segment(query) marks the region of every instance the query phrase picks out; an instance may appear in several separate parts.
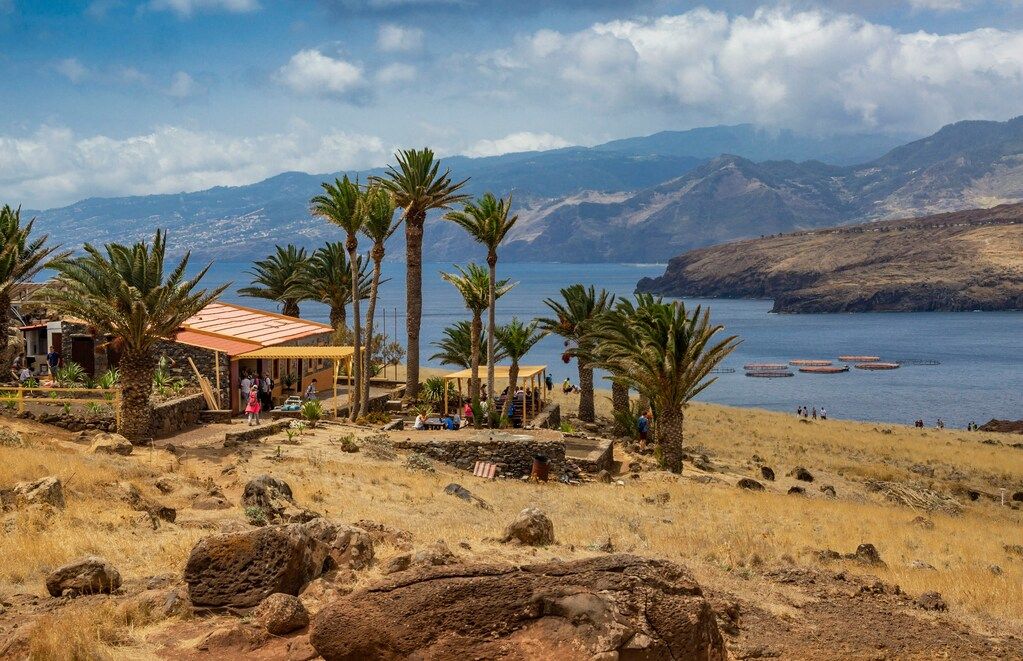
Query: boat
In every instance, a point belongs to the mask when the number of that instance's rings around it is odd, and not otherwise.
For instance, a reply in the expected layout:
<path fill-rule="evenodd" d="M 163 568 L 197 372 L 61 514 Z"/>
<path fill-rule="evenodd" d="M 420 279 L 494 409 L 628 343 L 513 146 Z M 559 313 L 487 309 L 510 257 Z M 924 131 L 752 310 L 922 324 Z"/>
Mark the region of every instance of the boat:
<path fill-rule="evenodd" d="M 870 362 L 866 363 L 859 363 L 854 366 L 858 369 L 869 370 L 890 370 L 897 369 L 900 367 L 899 363 L 889 362 Z"/>
<path fill-rule="evenodd" d="M 772 370 L 757 370 L 753 371 L 748 371 L 744 374 L 748 377 L 770 378 L 789 377 L 794 376 L 794 373 L 790 371 Z"/>
<path fill-rule="evenodd" d="M 841 355 L 837 358 L 841 361 L 852 363 L 863 363 L 876 362 L 880 361 L 880 356 L 858 355 Z"/>
<path fill-rule="evenodd" d="M 893 361 L 901 365 L 933 366 L 942 364 L 940 361 L 931 359 L 900 359 Z"/>
<path fill-rule="evenodd" d="M 824 367 L 833 365 L 833 361 L 829 360 L 809 359 L 797 359 L 788 361 L 791 366 L 805 367 Z"/>
<path fill-rule="evenodd" d="M 847 372 L 850 370 L 848 364 L 843 366 L 814 366 L 800 367 L 798 372 L 809 373 L 832 374 Z"/>
<path fill-rule="evenodd" d="M 787 370 L 788 366 L 783 363 L 752 363 L 744 365 L 744 369 L 748 371 L 772 371 Z"/>

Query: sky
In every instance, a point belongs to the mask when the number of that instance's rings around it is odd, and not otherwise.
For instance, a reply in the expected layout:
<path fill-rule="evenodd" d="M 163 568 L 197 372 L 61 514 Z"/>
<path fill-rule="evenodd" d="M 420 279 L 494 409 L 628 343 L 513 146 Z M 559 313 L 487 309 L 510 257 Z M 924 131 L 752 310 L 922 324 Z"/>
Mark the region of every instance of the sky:
<path fill-rule="evenodd" d="M 719 124 L 749 123 L 816 134 L 869 131 L 925 134 L 959 119 L 1007 119 L 1023 112 L 1023 0 L 826 0 L 694 2 L 663 0 L 0 0 L 0 201 L 39 210 L 88 197 L 175 192 L 249 183 L 289 170 L 319 173 L 383 165 L 399 147 L 431 146 L 440 154 L 486 155 L 599 143 L 616 138 Z"/>

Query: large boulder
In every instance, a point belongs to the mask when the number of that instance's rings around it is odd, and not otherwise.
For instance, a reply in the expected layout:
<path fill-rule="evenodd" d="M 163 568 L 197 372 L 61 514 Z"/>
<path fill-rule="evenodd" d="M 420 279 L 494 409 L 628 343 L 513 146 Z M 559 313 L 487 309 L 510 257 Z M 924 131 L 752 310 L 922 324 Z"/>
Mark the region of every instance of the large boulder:
<path fill-rule="evenodd" d="M 535 546 L 544 546 L 554 543 L 554 530 L 552 521 L 548 518 L 544 512 L 536 508 L 526 508 L 520 512 L 517 518 L 506 527 L 501 542 L 512 542 Z"/>
<path fill-rule="evenodd" d="M 248 509 L 256 508 L 263 514 L 254 518 L 272 523 L 300 523 L 311 520 L 319 515 L 299 507 L 295 502 L 291 488 L 284 480 L 265 474 L 261 474 L 249 480 L 244 489 L 242 499 L 242 505 Z"/>
<path fill-rule="evenodd" d="M 321 574 L 327 557 L 327 546 L 308 533 L 301 524 L 262 527 L 251 531 L 222 534 L 204 538 L 192 549 L 184 571 L 184 578 L 188 585 L 191 602 L 196 607 L 225 607 L 246 608 L 255 606 L 272 593 L 298 594 L 305 585 Z"/>
<path fill-rule="evenodd" d="M 88 594 L 105 593 L 110 593 L 118 589 L 121 584 L 121 577 L 117 569 L 102 558 L 94 556 L 87 556 L 68 563 L 49 573 L 45 580 L 47 590 L 51 596 L 58 597 L 66 594 L 75 596 Z"/>
<path fill-rule="evenodd" d="M 673 563 L 624 555 L 614 555 L 583 560 L 526 566 L 462 565 L 414 569 L 355 592 L 324 607 L 312 621 L 310 639 L 315 650 L 327 660 L 421 658 L 561 658 L 565 659 L 624 658 L 725 660 L 726 652 L 713 612 L 692 575 L 684 568 Z"/>
<path fill-rule="evenodd" d="M 254 619 L 262 625 L 271 635 L 284 635 L 305 627 L 309 622 L 309 615 L 303 604 L 296 596 L 280 593 L 275 593 L 263 600 L 253 613 Z"/>
<path fill-rule="evenodd" d="M 130 455 L 133 450 L 133 445 L 126 437 L 115 433 L 101 432 L 94 437 L 88 452 L 95 454 L 113 454 L 125 456 Z"/>
<path fill-rule="evenodd" d="M 337 568 L 357 570 L 369 567 L 372 563 L 375 555 L 373 538 L 369 532 L 359 527 L 334 522 L 321 518 L 317 518 L 303 525 L 309 534 L 327 546 L 330 559 L 327 568 Z"/>
<path fill-rule="evenodd" d="M 53 475 L 33 481 L 17 483 L 13 489 L 15 501 L 20 505 L 49 505 L 61 509 L 65 508 L 65 502 L 61 480 Z"/>

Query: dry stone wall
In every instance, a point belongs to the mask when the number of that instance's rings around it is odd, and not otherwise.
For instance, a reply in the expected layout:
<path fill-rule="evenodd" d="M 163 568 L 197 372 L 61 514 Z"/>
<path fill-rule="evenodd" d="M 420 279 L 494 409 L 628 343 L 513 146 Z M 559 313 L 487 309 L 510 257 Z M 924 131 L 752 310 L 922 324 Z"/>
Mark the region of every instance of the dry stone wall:
<path fill-rule="evenodd" d="M 395 448 L 410 450 L 465 470 L 472 470 L 477 460 L 495 463 L 499 469 L 499 475 L 516 478 L 531 474 L 534 455 L 545 455 L 550 462 L 550 473 L 555 476 L 579 477 L 579 468 L 566 458 L 564 442 L 538 439 L 525 435 L 495 433 L 490 435 L 467 440 L 411 439 L 395 442 Z"/>

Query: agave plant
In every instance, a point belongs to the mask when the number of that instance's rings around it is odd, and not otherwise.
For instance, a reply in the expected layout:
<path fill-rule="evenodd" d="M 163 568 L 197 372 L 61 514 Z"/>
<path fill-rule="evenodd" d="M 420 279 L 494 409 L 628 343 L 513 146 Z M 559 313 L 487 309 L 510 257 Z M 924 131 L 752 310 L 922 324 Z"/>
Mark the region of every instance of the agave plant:
<path fill-rule="evenodd" d="M 104 390 L 108 390 L 116 387 L 120 379 L 120 373 L 115 367 L 104 372 L 96 381 L 97 387 Z"/>
<path fill-rule="evenodd" d="M 59 387 L 64 388 L 71 388 L 84 383 L 87 375 L 83 367 L 79 364 L 73 361 L 69 361 L 59 368 L 58 368 L 55 374 L 55 379 Z"/>

